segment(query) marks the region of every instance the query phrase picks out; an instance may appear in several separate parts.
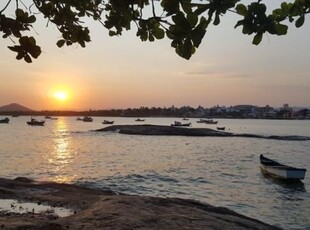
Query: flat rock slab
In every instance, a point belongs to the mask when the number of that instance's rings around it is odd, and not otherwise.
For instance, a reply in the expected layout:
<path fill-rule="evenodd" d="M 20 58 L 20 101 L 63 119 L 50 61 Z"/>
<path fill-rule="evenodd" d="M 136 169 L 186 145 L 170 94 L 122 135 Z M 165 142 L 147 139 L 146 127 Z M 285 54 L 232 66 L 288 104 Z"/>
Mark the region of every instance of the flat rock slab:
<path fill-rule="evenodd" d="M 228 209 L 200 203 L 195 201 L 175 198 L 163 198 L 144 196 L 136 196 L 123 194 L 119 194 L 109 191 L 93 190 L 73 185 L 33 181 L 26 178 L 18 178 L 14 180 L 0 179 L 0 199 L 17 199 L 23 201 L 47 204 L 53 206 L 60 206 L 74 210 L 74 214 L 66 217 L 56 217 L 47 213 L 35 214 L 31 213 L 21 214 L 0 212 L 0 229 L 11 229 L 58 230 L 71 229 L 75 230 L 82 229 L 86 230 L 107 229 L 165 229 L 169 230 L 174 229 L 230 229 L 247 230 L 251 229 L 260 230 L 272 230 L 277 228 L 254 219 L 239 214 Z"/>
<path fill-rule="evenodd" d="M 220 131 L 215 130 L 207 128 L 195 128 L 175 127 L 160 125 L 114 125 L 110 126 L 100 129 L 94 131 L 102 131 L 109 132 L 107 131 L 117 132 L 122 134 L 141 135 L 164 135 L 187 136 L 206 136 L 229 137 L 239 137 L 256 138 L 271 139 L 280 140 L 284 140 L 301 141 L 310 140 L 310 137 L 304 136 L 290 135 L 282 136 L 274 135 L 268 136 L 252 134 L 236 134 L 228 132 Z"/>

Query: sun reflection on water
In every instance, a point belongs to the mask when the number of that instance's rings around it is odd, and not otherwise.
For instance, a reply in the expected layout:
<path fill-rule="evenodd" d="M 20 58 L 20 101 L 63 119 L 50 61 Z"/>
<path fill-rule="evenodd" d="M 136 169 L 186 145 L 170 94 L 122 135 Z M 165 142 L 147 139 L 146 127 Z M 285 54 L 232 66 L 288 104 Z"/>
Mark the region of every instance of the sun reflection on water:
<path fill-rule="evenodd" d="M 68 124 L 64 118 L 60 118 L 55 122 L 55 126 L 53 132 L 53 149 L 48 156 L 48 163 L 49 173 L 53 176 L 52 180 L 56 182 L 67 183 L 72 181 L 76 177 L 69 172 L 71 168 L 70 166 L 74 160 L 74 154 L 71 148 L 71 143 L 72 145 L 71 139 L 69 133 Z"/>

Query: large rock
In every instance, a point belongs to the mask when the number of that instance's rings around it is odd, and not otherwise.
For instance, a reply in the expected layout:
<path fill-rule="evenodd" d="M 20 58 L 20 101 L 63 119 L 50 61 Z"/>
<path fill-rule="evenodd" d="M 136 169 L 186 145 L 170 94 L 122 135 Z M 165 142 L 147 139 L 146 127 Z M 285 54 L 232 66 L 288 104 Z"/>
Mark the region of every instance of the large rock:
<path fill-rule="evenodd" d="M 219 131 L 207 128 L 191 128 L 175 127 L 159 125 L 114 125 L 110 126 L 100 129 L 94 131 L 103 131 L 107 132 L 109 131 L 116 132 L 124 134 L 139 135 L 168 135 L 191 136 L 208 136 L 231 137 L 239 137 L 256 138 L 271 139 L 280 140 L 284 140 L 301 141 L 310 140 L 310 137 L 304 136 L 291 135 L 281 136 L 276 135 L 266 136 L 254 134 L 236 134 L 228 132 Z"/>
<path fill-rule="evenodd" d="M 73 209 L 75 214 L 65 217 L 58 218 L 48 213 L 35 214 L 31 212 L 27 214 L 17 214 L 0 212 L 0 229 L 28 229 L 43 230 L 71 229 L 75 230 L 82 229 L 86 230 L 107 229 L 165 229 L 169 230 L 176 229 L 230 229 L 246 230 L 253 229 L 257 230 L 261 229 L 270 230 L 278 228 L 269 225 L 262 222 L 239 214 L 225 208 L 216 207 L 191 200 L 187 200 L 175 198 L 163 198 L 144 196 L 138 196 L 119 194 L 109 191 L 93 190 L 73 185 L 42 182 L 38 182 L 22 178 L 16 180 L 0 179 L 0 198 L 12 199 L 64 207 Z"/>

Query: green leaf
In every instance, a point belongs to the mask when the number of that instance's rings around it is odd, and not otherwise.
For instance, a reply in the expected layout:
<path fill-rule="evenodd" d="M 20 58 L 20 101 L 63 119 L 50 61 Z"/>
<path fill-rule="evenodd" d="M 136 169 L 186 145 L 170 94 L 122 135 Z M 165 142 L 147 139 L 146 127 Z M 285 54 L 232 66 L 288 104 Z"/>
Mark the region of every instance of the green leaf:
<path fill-rule="evenodd" d="M 24 12 L 22 9 L 16 9 L 15 14 L 17 18 L 19 18 L 23 17 L 25 13 Z"/>
<path fill-rule="evenodd" d="M 165 31 L 163 29 L 159 28 L 156 29 L 152 31 L 154 36 L 156 39 L 160 39 L 164 38 L 165 34 Z"/>
<path fill-rule="evenodd" d="M 187 38 L 185 41 L 185 42 L 183 46 L 182 58 L 183 57 L 186 59 L 190 59 L 190 58 L 192 55 L 192 45 L 193 47 L 191 40 Z"/>
<path fill-rule="evenodd" d="M 8 46 L 8 47 L 11 51 L 18 52 L 22 49 L 21 48 L 20 46 Z"/>
<path fill-rule="evenodd" d="M 34 36 L 33 38 L 32 36 L 28 38 L 28 44 L 32 46 L 35 46 L 36 44 L 36 39 L 35 41 Z"/>
<path fill-rule="evenodd" d="M 302 15 L 296 20 L 295 25 L 297 28 L 301 27 L 304 23 L 305 19 L 305 15 Z"/>
<path fill-rule="evenodd" d="M 17 60 L 22 60 L 20 59 L 24 58 L 24 52 L 19 52 L 17 56 L 16 57 Z"/>
<path fill-rule="evenodd" d="M 155 40 L 154 36 L 151 34 L 149 34 L 149 41 L 152 42 Z"/>
<path fill-rule="evenodd" d="M 215 19 L 213 23 L 214 25 L 218 25 L 220 22 L 220 18 L 218 14 L 216 14 L 215 17 Z"/>
<path fill-rule="evenodd" d="M 275 24 L 275 28 L 277 35 L 283 35 L 287 34 L 288 27 L 287 25 L 279 24 Z"/>
<path fill-rule="evenodd" d="M 32 63 L 32 61 L 31 57 L 27 54 L 24 56 L 24 60 L 28 63 Z"/>
<path fill-rule="evenodd" d="M 252 44 L 257 45 L 261 42 L 263 37 L 263 33 L 257 33 L 254 37 L 252 43 Z"/>
<path fill-rule="evenodd" d="M 192 31 L 191 38 L 193 42 L 194 46 L 198 48 L 206 32 L 206 29 L 204 29 L 200 27 L 197 27 Z"/>
<path fill-rule="evenodd" d="M 187 19 L 185 17 L 183 13 L 179 12 L 179 13 L 172 17 L 173 22 L 174 22 L 176 27 L 180 29 L 181 31 L 185 32 L 189 32 L 191 30 L 191 26 Z"/>
<path fill-rule="evenodd" d="M 246 6 L 242 4 L 238 4 L 236 7 L 236 10 L 239 15 L 245 16 L 247 14 L 247 10 Z"/>
<path fill-rule="evenodd" d="M 29 52 L 33 58 L 38 58 L 38 57 L 41 53 L 41 48 L 38 46 L 34 46 L 30 48 Z"/>
<path fill-rule="evenodd" d="M 27 23 L 34 23 L 36 21 L 36 17 L 34 15 L 31 15 L 29 18 L 28 16 Z"/>
<path fill-rule="evenodd" d="M 162 0 L 161 3 L 162 8 L 163 6 L 164 11 L 168 12 L 167 13 L 167 17 L 168 16 L 180 11 L 179 4 L 179 0 Z"/>
<path fill-rule="evenodd" d="M 187 19 L 189 23 L 191 26 L 192 27 L 193 27 L 197 24 L 198 20 L 198 16 L 194 13 L 190 13 L 188 14 L 187 15 Z"/>

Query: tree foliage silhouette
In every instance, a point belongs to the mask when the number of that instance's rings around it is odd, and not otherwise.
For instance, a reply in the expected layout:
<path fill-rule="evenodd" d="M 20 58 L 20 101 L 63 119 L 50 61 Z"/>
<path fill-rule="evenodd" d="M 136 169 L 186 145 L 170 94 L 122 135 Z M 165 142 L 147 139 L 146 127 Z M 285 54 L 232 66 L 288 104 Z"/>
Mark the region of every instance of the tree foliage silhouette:
<path fill-rule="evenodd" d="M 108 30 L 110 36 L 121 36 L 124 30 L 131 30 L 134 25 L 136 29 L 136 36 L 142 40 L 152 42 L 158 39 L 166 38 L 171 40 L 171 45 L 178 55 L 189 60 L 200 44 L 209 26 L 216 26 L 220 25 L 222 17 L 229 13 L 235 13 L 241 18 L 236 22 L 235 27 L 242 27 L 242 33 L 253 36 L 252 44 L 258 45 L 262 40 L 264 34 L 281 35 L 287 34 L 289 23 L 294 23 L 297 28 L 303 26 L 306 14 L 310 13 L 310 0 L 299 0 L 281 3 L 279 7 L 274 9 L 268 9 L 272 13 L 267 13 L 267 5 L 260 0 L 244 4 L 239 0 L 107 0 L 30 0 L 26 3 L 20 0 L 3 0 L 4 4 L 0 9 L 0 30 L 5 38 L 10 38 L 14 45 L 7 48 L 17 53 L 16 59 L 22 59 L 29 63 L 41 54 L 41 47 L 37 45 L 34 37 L 26 35 L 28 31 L 34 29 L 38 13 L 46 19 L 47 25 L 54 24 L 60 33 L 62 38 L 56 42 L 58 47 L 69 46 L 76 43 L 83 47 L 91 41 L 90 32 L 82 20 L 87 17 L 102 24 L 103 28 Z M 15 16 L 8 12 L 8 8 L 15 8 Z"/>

